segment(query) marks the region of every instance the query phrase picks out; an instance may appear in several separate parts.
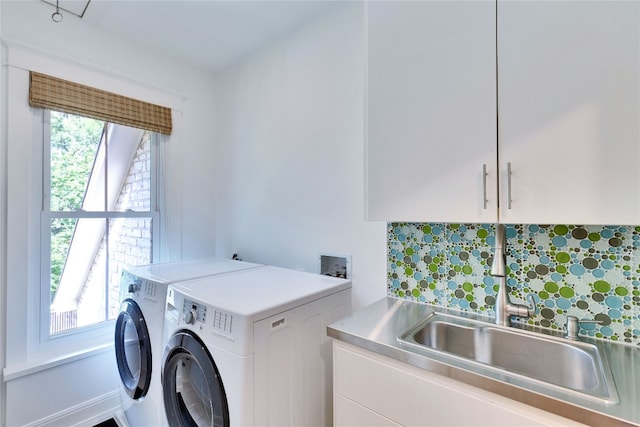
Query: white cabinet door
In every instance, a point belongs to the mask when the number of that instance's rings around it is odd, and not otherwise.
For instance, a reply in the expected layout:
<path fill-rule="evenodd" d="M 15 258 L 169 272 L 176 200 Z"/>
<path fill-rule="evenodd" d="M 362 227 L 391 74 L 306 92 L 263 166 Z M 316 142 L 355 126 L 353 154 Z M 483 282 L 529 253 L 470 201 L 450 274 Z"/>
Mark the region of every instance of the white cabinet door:
<path fill-rule="evenodd" d="M 495 49 L 495 1 L 376 1 L 367 3 L 367 171 L 367 212 L 369 220 L 387 220 L 469 222 L 493 222 L 497 220 L 496 70 Z M 488 174 L 484 185 L 483 164 Z"/>
<path fill-rule="evenodd" d="M 500 221 L 508 223 L 547 223 L 636 224 L 640 222 L 640 90 L 638 82 L 640 78 L 640 14 L 638 1 L 498 1 L 498 89 L 500 181 Z M 509 162 L 512 173 L 509 181 L 506 170 Z M 509 207 L 509 183 L 511 188 L 511 202 Z"/>

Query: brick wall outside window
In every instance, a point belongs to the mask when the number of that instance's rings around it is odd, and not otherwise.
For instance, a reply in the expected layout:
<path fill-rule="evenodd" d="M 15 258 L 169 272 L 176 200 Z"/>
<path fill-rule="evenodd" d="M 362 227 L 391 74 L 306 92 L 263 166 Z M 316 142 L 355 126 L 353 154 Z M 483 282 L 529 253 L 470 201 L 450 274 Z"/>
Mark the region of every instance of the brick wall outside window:
<path fill-rule="evenodd" d="M 110 221 L 110 245 L 109 249 L 111 256 L 109 263 L 109 318 L 115 318 L 118 314 L 120 302 L 119 290 L 122 267 L 128 265 L 142 265 L 152 263 L 152 219 L 136 218 L 127 219 L 114 219 Z M 145 132 L 138 148 L 114 210 L 118 211 L 129 209 L 136 211 L 149 211 L 151 202 L 149 184 L 151 173 L 151 136 L 149 132 Z M 102 242 L 86 281 L 78 306 L 78 326 L 104 320 L 105 299 L 106 299 L 104 282 L 105 278 L 106 236 Z"/>

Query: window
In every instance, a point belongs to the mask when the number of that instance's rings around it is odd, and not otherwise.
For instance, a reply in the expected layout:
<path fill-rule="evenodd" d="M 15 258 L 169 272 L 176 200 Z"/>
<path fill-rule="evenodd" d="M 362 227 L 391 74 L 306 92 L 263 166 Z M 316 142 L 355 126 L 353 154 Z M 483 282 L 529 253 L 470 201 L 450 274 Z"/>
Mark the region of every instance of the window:
<path fill-rule="evenodd" d="M 3 72 L 5 109 L 3 145 L 6 156 L 3 172 L 4 178 L 6 260 L 3 274 L 6 284 L 5 331 L 5 378 L 15 378 L 90 355 L 108 352 L 113 340 L 114 320 L 105 320 L 114 316 L 119 307 L 119 270 L 135 255 L 155 262 L 171 259 L 169 250 L 179 252 L 181 213 L 178 205 L 171 223 L 165 214 L 164 151 L 180 153 L 173 130 L 172 119 L 180 118 L 181 98 L 149 86 L 64 61 L 8 47 L 9 56 Z M 125 179 L 138 150 L 149 155 L 147 195 L 121 197 L 121 205 L 113 204 L 112 190 L 117 189 L 119 195 L 129 187 Z M 84 158 L 81 149 L 71 150 L 69 136 L 86 132 L 92 135 Z M 65 157 L 74 170 L 84 169 L 84 178 L 72 181 L 61 178 L 64 170 L 57 162 Z M 51 73 L 55 76 L 68 76 L 87 85 L 40 76 L 37 82 L 30 68 Z M 62 182 L 69 188 L 80 182 L 79 188 L 61 197 L 55 186 Z M 88 129 L 71 120 L 74 116 L 79 120 L 90 118 L 96 120 Z M 144 236 L 139 233 L 141 220 L 152 234 Z M 177 184 L 168 195 L 172 200 L 180 197 Z M 117 252 L 121 241 L 128 258 L 123 258 Z M 123 239 L 125 226 L 130 228 L 133 237 Z M 134 199 L 148 201 L 149 207 L 134 204 Z M 137 117 L 134 123 L 128 123 L 122 116 Z M 169 157 L 168 162 L 172 173 L 174 163 L 179 161 Z M 75 111 L 77 105 L 84 108 L 92 111 Z M 99 207 L 91 205 L 97 199 L 102 200 Z M 60 145 L 54 145 L 58 132 Z M 50 101 L 56 105 L 41 105 Z M 151 249 L 145 246 L 151 240 Z"/>
<path fill-rule="evenodd" d="M 56 335 L 114 319 L 117 315 L 120 301 L 119 286 L 122 266 L 151 263 L 154 257 L 154 238 L 157 238 L 159 213 L 156 201 L 157 188 L 156 169 L 157 134 L 153 132 L 76 115 L 44 110 L 44 167 L 41 238 L 42 246 L 42 282 L 43 306 L 49 313 L 42 317 L 44 331 Z"/>

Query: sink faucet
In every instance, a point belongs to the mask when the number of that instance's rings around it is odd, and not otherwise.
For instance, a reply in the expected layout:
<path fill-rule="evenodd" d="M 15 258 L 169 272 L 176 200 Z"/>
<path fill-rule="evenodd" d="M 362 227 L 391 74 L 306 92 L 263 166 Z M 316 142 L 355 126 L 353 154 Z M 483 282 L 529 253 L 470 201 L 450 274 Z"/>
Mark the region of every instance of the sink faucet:
<path fill-rule="evenodd" d="M 535 314 L 535 302 L 532 295 L 527 295 L 531 302 L 531 307 L 525 305 L 512 303 L 507 292 L 506 277 L 506 260 L 504 250 L 506 245 L 505 230 L 504 224 L 496 224 L 496 238 L 494 254 L 491 270 L 491 275 L 497 278 L 499 289 L 496 296 L 495 310 L 496 314 L 496 324 L 504 326 L 510 326 L 511 320 L 511 316 L 525 317 L 529 317 Z"/>

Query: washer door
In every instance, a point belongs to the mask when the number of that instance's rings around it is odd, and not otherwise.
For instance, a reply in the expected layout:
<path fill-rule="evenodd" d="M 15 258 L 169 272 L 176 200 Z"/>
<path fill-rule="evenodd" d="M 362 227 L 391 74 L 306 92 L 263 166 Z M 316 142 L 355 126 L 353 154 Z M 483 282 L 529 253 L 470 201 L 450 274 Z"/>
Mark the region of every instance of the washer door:
<path fill-rule="evenodd" d="M 229 416 L 227 400 L 223 384 L 215 362 L 204 344 L 194 333 L 183 329 L 173 335 L 166 346 L 163 359 L 162 376 L 163 391 L 166 415 L 170 425 L 176 427 L 204 426 L 209 427 L 229 427 Z"/>
<path fill-rule="evenodd" d="M 147 394 L 151 380 L 152 364 L 151 344 L 145 319 L 139 306 L 134 300 L 127 298 L 122 302 L 119 315 L 116 322 L 115 335 L 115 347 L 118 370 L 123 385 L 128 395 L 133 399 L 137 400 L 142 398 Z"/>

